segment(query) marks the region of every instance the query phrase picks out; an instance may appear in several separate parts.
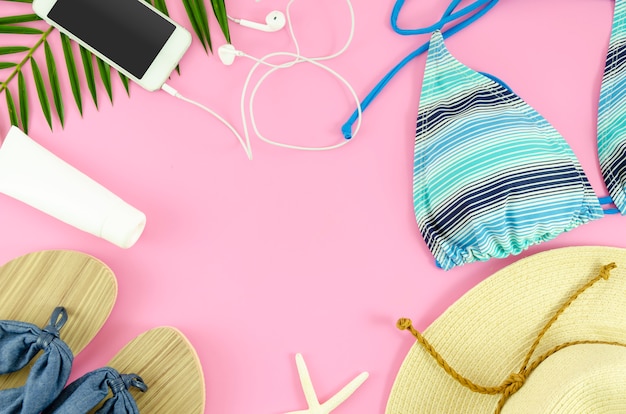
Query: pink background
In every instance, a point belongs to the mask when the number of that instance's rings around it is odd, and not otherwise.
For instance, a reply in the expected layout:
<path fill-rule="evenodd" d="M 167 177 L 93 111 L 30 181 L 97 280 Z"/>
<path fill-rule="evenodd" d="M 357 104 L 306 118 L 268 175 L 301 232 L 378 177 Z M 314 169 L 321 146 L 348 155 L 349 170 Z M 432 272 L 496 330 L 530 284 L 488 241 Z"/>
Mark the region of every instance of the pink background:
<path fill-rule="evenodd" d="M 114 106 L 100 87 L 97 111 L 84 88 L 84 117 L 76 111 L 67 80 L 58 35 L 51 35 L 51 44 L 57 55 L 67 114 L 64 130 L 56 120 L 51 133 L 41 113 L 33 84 L 31 88 L 31 137 L 144 212 L 148 218 L 146 230 L 135 246 L 127 251 L 71 227 L 6 196 L 0 194 L 0 263 L 34 250 L 75 249 L 97 256 L 113 269 L 119 281 L 119 298 L 108 322 L 86 350 L 76 358 L 74 377 L 105 364 L 126 342 L 154 326 L 171 325 L 181 329 L 195 345 L 205 371 L 207 399 L 206 413 L 279 413 L 306 408 L 294 361 L 295 352 L 303 353 L 320 400 L 325 401 L 361 371 L 369 371 L 370 378 L 336 413 L 382 413 L 396 373 L 413 339 L 395 328 L 396 318 L 408 315 L 422 330 L 469 288 L 517 258 L 470 264 L 446 273 L 436 268 L 414 222 L 411 191 L 414 129 L 425 56 L 413 60 L 365 113 L 362 132 L 346 147 L 326 153 L 297 152 L 270 146 L 251 136 L 255 161 L 248 161 L 232 134 L 214 118 L 162 92 L 150 93 L 133 84 L 129 99 L 114 74 Z M 595 125 L 600 83 L 609 36 L 614 2 L 609 0 L 503 0 L 481 20 L 446 42 L 454 55 L 470 67 L 499 76 L 558 129 L 574 149 L 598 195 L 605 195 L 595 148 Z M 341 141 L 340 126 L 355 107 L 348 92 L 333 78 L 311 65 L 301 65 L 269 78 L 255 100 L 260 131 L 276 140 L 311 145 L 331 144 Z M 327 64 L 347 78 L 361 98 L 397 62 L 429 37 L 396 36 L 388 23 L 393 1 L 354 0 L 356 27 L 354 41 L 345 54 Z M 181 63 L 181 75 L 174 74 L 170 82 L 178 91 L 211 107 L 242 130 L 239 108 L 241 88 L 253 61 L 238 59 L 232 67 L 224 67 L 215 56 L 207 57 L 196 38 Z M 342 0 L 298 0 L 292 8 L 293 22 L 305 56 L 331 54 L 344 44 L 349 28 L 348 9 Z M 625 218 L 609 216 L 525 251 L 523 255 L 574 244 L 624 246 Z M 231 25 L 234 46 L 258 57 L 270 52 L 294 50 L 287 32 L 263 33 Z M 432 24 L 447 5 L 448 1 L 409 1 L 399 20 L 405 27 Z M 230 15 L 261 21 L 270 10 L 284 10 L 287 0 L 227 0 Z M 181 3 L 168 1 L 173 17 L 191 29 Z M 2 2 L 2 14 L 28 12 L 28 5 Z M 212 18 L 214 45 L 225 43 Z M 1 115 L 0 134 L 8 132 L 8 117 Z M 6 114 L 2 97 L 0 114 Z"/>

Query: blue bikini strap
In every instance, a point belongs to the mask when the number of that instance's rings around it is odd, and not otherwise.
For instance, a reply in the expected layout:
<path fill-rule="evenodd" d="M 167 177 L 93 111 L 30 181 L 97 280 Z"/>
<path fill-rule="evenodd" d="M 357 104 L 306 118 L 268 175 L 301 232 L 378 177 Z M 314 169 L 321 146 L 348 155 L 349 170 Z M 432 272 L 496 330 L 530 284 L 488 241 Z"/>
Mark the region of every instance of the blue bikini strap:
<path fill-rule="evenodd" d="M 606 197 L 601 197 L 598 199 L 601 205 L 603 206 L 612 205 L 614 206 L 615 204 L 611 196 L 604 196 Z M 616 214 L 620 213 L 620 210 L 614 207 L 610 207 L 608 208 L 604 208 L 603 210 L 605 214 Z"/>
<path fill-rule="evenodd" d="M 393 8 L 390 18 L 390 22 L 393 29 L 396 33 L 403 35 L 415 35 L 431 33 L 442 28 L 447 24 L 459 20 L 468 15 L 477 9 L 498 0 L 478 0 L 456 12 L 453 12 L 463 0 L 453 0 L 443 14 L 440 20 L 434 24 L 428 27 L 413 29 L 405 29 L 399 28 L 397 22 L 399 14 L 406 0 L 397 0 Z M 471 16 L 467 25 L 477 19 Z"/>
<path fill-rule="evenodd" d="M 460 31 L 477 20 L 489 11 L 500 0 L 478 0 L 456 12 L 454 10 L 462 0 L 453 0 L 437 23 L 425 28 L 411 29 L 401 29 L 397 27 L 397 18 L 405 0 L 397 0 L 391 15 L 391 24 L 395 32 L 404 35 L 423 34 L 440 29 L 447 24 L 461 19 L 469 15 L 466 19 L 460 21 L 442 32 L 443 37 L 447 38 Z M 405 57 L 384 76 L 368 94 L 361 103 L 361 110 L 364 111 L 394 76 L 408 63 L 413 59 L 428 50 L 429 42 L 426 42 Z M 352 138 L 352 126 L 358 118 L 358 112 L 356 109 L 351 116 L 341 128 L 343 134 L 346 139 Z"/>

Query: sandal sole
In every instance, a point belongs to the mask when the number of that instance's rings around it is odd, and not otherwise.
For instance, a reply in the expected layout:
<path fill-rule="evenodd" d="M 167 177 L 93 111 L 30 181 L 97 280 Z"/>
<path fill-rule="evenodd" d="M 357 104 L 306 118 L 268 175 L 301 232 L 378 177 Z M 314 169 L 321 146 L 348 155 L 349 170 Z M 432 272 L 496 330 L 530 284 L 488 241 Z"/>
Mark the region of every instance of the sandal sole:
<path fill-rule="evenodd" d="M 17 258 L 0 267 L 0 319 L 27 322 L 40 327 L 46 326 L 55 307 L 62 306 L 66 308 L 69 319 L 60 332 L 60 337 L 70 348 L 75 356 L 80 353 L 97 334 L 109 316 L 117 296 L 117 282 L 113 273 L 109 267 L 98 259 L 80 252 L 64 250 L 47 250 L 28 254 Z M 30 369 L 23 369 L 15 373 L 0 376 L 0 389 L 4 389 L 22 386 L 26 381 Z"/>
<path fill-rule="evenodd" d="M 140 335 L 129 343 L 109 362 L 108 366 L 114 368 L 121 373 L 134 373 L 140 376 L 148 386 L 148 390 L 144 393 L 131 387 L 131 393 L 135 399 L 140 412 L 153 413 L 170 413 L 203 414 L 205 407 L 205 384 L 201 363 L 192 344 L 180 331 L 171 327 L 159 327 L 148 331 Z"/>

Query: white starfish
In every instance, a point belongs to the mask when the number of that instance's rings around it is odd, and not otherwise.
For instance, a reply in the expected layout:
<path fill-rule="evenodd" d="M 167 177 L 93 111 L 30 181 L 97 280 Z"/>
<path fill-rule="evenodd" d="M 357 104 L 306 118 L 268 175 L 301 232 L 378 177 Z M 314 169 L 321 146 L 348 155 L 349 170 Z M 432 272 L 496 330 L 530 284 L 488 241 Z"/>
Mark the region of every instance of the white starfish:
<path fill-rule="evenodd" d="M 296 363 L 301 383 L 308 405 L 308 409 L 304 410 L 290 412 L 285 414 L 328 414 L 336 408 L 350 396 L 367 378 L 369 374 L 366 372 L 361 373 L 336 394 L 324 403 L 320 404 L 313 387 L 307 367 L 301 354 L 296 354 Z"/>

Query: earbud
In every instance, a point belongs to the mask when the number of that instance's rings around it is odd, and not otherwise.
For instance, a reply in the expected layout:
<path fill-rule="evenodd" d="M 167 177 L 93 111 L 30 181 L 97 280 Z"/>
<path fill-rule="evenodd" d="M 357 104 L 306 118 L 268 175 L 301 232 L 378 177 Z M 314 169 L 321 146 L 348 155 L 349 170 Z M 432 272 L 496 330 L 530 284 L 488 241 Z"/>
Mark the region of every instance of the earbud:
<path fill-rule="evenodd" d="M 274 32 L 283 28 L 286 24 L 286 17 L 281 11 L 271 11 L 266 17 L 266 24 L 263 24 L 242 19 L 238 19 L 228 16 L 229 19 L 243 26 L 267 32 Z M 218 56 L 224 65 L 232 65 L 236 56 L 244 56 L 244 53 L 235 49 L 233 45 L 229 44 L 226 44 L 219 47 L 218 52 Z"/>
<path fill-rule="evenodd" d="M 286 22 L 285 16 L 282 12 L 278 11 L 272 11 L 267 15 L 265 20 L 267 24 L 263 24 L 242 19 L 230 19 L 241 25 L 250 28 L 267 32 L 274 32 L 280 30 L 285 26 Z"/>
<path fill-rule="evenodd" d="M 225 44 L 220 46 L 218 50 L 218 56 L 224 65 L 232 65 L 236 56 L 243 56 L 243 52 L 236 50 L 232 44 Z"/>

